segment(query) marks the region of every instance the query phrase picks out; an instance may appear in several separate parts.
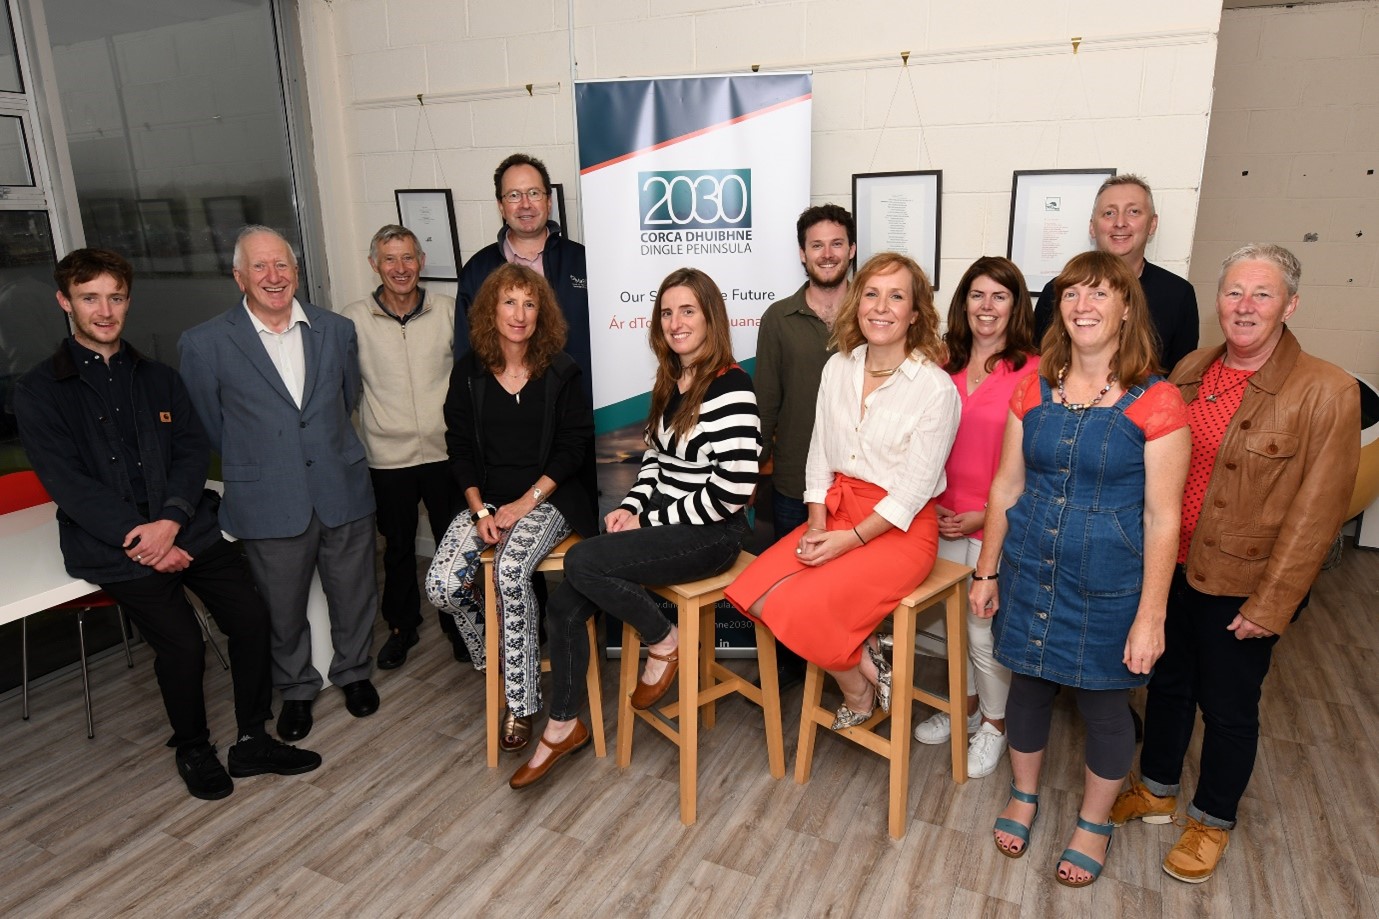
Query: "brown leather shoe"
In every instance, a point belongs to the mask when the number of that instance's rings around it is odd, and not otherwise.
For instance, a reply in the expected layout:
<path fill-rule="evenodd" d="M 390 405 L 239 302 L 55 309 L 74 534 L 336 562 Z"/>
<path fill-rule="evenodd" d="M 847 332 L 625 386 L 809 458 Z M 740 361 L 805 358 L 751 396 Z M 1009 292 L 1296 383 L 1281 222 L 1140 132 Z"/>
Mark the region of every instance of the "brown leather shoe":
<path fill-rule="evenodd" d="M 577 719 L 576 724 L 570 735 L 563 741 L 552 745 L 543 738 L 538 742 L 540 746 L 544 746 L 552 753 L 540 765 L 533 767 L 529 762 L 522 765 L 510 778 L 509 784 L 512 789 L 521 789 L 530 786 L 542 780 L 565 755 L 575 753 L 589 743 L 591 736 L 587 727 L 582 721 Z"/>
<path fill-rule="evenodd" d="M 648 650 L 648 656 L 666 663 L 667 665 L 659 679 L 654 683 L 639 682 L 634 690 L 630 695 L 632 708 L 640 710 L 649 709 L 663 697 L 674 683 L 678 670 L 678 648 L 664 656 Z"/>

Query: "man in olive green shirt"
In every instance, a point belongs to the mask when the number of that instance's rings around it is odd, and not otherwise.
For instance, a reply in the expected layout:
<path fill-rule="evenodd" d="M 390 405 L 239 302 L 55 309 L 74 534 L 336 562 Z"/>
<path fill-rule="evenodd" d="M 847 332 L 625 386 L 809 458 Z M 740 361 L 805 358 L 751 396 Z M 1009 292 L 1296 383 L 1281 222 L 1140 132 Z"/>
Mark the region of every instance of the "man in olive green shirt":
<path fill-rule="evenodd" d="M 822 369 L 833 352 L 828 345 L 833 320 L 846 293 L 848 271 L 855 252 L 855 221 L 848 211 L 834 203 L 807 208 L 796 222 L 801 261 L 809 280 L 791 296 L 772 304 L 764 313 L 759 330 L 754 383 L 761 420 L 763 471 L 771 470 L 773 488 L 772 508 L 776 539 L 783 537 L 806 520 L 807 512 L 803 501 L 804 475 Z"/>

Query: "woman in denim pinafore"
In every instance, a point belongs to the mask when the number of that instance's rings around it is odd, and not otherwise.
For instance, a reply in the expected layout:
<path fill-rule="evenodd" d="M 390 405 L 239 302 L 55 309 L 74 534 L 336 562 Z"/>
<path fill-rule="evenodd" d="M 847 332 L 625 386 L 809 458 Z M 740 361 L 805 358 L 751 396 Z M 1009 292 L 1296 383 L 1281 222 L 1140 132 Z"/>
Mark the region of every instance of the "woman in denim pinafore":
<path fill-rule="evenodd" d="M 1075 257 L 1053 283 L 1060 313 L 1043 340 L 1040 374 L 1025 381 L 1013 395 L 1000 468 L 991 489 L 984 542 L 969 596 L 975 616 L 994 616 L 995 658 L 1013 672 L 1006 724 L 1013 776 L 1010 802 L 995 825 L 997 850 L 1012 859 L 1024 855 L 1037 809 L 1038 778 L 1048 740 L 1053 700 L 1062 686 L 1073 687 L 1087 731 L 1084 794 L 1075 832 L 1059 860 L 1055 879 L 1066 886 L 1083 887 L 1097 879 L 1110 848 L 1110 809 L 1133 760 L 1134 739 L 1127 690 L 1145 683 L 1163 647 L 1164 610 L 1176 551 L 1180 505 L 1190 449 L 1185 407 L 1177 389 L 1155 374 L 1155 339 L 1137 276 L 1116 256 L 1094 251 Z"/>

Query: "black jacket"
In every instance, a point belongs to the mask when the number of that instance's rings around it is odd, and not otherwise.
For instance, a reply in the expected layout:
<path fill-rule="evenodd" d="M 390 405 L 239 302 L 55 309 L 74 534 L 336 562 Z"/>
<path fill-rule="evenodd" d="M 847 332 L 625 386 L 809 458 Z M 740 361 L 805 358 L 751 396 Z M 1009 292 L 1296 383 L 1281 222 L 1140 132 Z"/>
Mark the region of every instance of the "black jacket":
<path fill-rule="evenodd" d="M 548 236 L 542 255 L 543 273 L 552 287 L 568 326 L 566 350 L 584 371 L 582 384 L 587 402 L 592 406 L 592 368 L 585 246 L 565 238 L 559 223 L 551 221 L 547 224 Z M 459 276 L 455 320 L 454 348 L 457 359 L 469 349 L 467 313 L 483 283 L 493 271 L 506 262 L 501 247 L 508 228 L 505 224 L 498 233 L 496 242 L 480 250 L 464 266 Z"/>
<path fill-rule="evenodd" d="M 575 532 L 587 538 L 599 532 L 593 417 L 581 384 L 582 370 L 568 354 L 558 352 L 544 375 L 545 401 L 538 465 L 557 485 L 549 500 Z M 470 351 L 457 361 L 452 371 L 444 411 L 447 428 L 446 439 L 452 477 L 461 493 L 468 487 L 478 487 L 483 496 L 485 481 L 482 410 L 486 388 L 496 382 Z"/>
<path fill-rule="evenodd" d="M 23 376 L 16 386 L 14 400 L 21 441 L 37 475 L 57 505 L 60 539 L 67 573 L 100 585 L 146 577 L 150 569 L 126 557 L 122 546 L 126 533 L 140 524 L 161 518 L 186 519 L 174 543 L 194 557 L 221 537 L 216 514 L 218 495 L 204 488 L 210 459 L 208 441 L 179 375 L 168 366 L 142 357 L 127 341 L 123 346 L 132 364 L 132 392 L 139 451 L 148 500 L 146 515 L 136 504 L 111 407 L 98 388 L 84 380 L 65 340 L 53 355 Z"/>

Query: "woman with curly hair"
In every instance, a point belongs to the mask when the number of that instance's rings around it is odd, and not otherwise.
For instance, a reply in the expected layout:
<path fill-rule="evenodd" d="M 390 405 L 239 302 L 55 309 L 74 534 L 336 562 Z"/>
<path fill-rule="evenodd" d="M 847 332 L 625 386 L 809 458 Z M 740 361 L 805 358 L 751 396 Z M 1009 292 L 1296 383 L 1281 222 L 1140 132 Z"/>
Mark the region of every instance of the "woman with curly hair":
<path fill-rule="evenodd" d="M 531 586 L 534 567 L 573 530 L 584 537 L 597 533 L 592 410 L 585 397 L 580 368 L 563 350 L 567 327 L 547 280 L 524 265 L 505 264 L 491 274 L 481 288 L 469 312 L 471 350 L 454 364 L 444 410 L 451 473 L 468 506 L 449 526 L 426 577 L 427 596 L 438 609 L 450 612 L 478 670 L 487 666 L 481 616 L 483 603 L 476 589 L 480 550 L 496 545 L 495 569 L 507 711 L 500 736 L 500 748 L 512 752 L 528 745 L 533 715 L 543 707 L 540 693 L 539 606 Z"/>
<path fill-rule="evenodd" d="M 884 617 L 928 576 L 936 557 L 938 538 L 936 498 L 945 488 L 944 465 L 959 422 L 960 398 L 944 369 L 932 288 L 920 267 L 904 255 L 883 252 L 870 259 L 858 273 L 835 320 L 833 338 L 838 350 L 823 369 L 807 463 L 804 497 L 808 521 L 766 551 L 736 579 L 725 595 L 738 609 L 766 623 L 785 646 L 830 672 L 845 697 L 832 726 L 837 731 L 871 719 L 877 705 L 890 710 L 890 671 L 873 634 Z"/>

